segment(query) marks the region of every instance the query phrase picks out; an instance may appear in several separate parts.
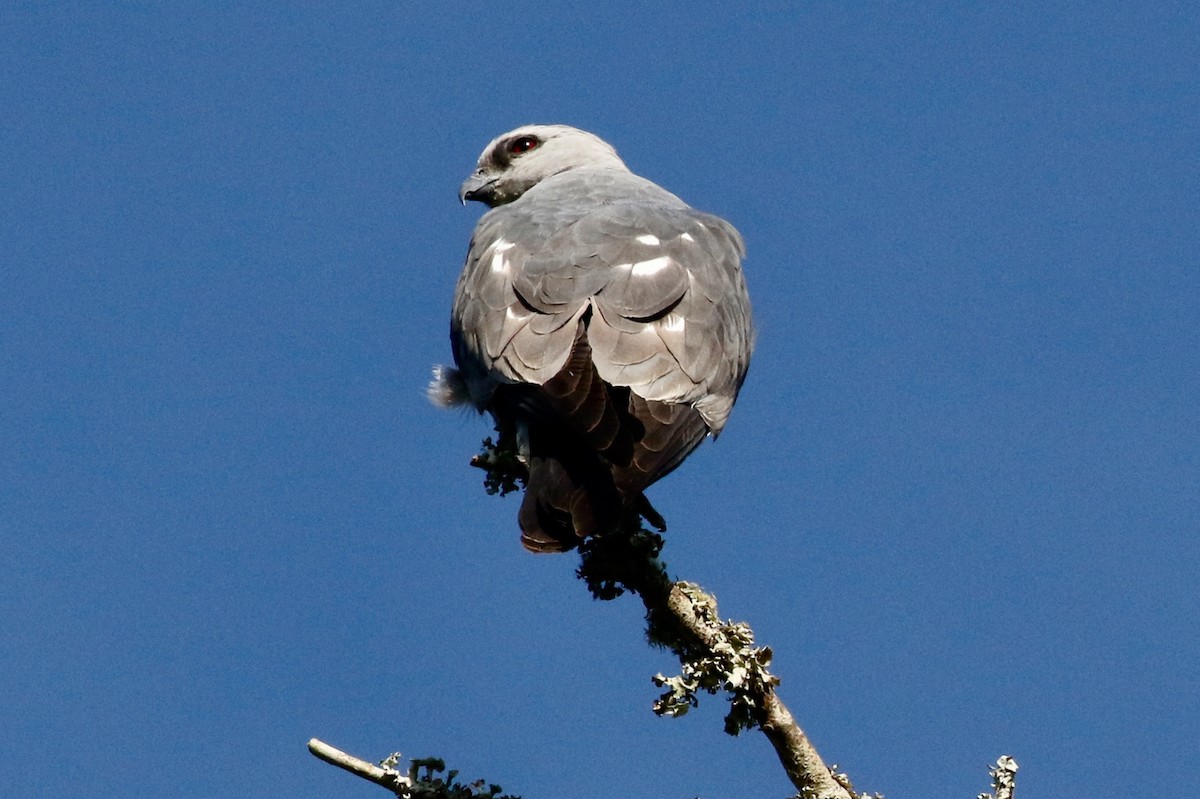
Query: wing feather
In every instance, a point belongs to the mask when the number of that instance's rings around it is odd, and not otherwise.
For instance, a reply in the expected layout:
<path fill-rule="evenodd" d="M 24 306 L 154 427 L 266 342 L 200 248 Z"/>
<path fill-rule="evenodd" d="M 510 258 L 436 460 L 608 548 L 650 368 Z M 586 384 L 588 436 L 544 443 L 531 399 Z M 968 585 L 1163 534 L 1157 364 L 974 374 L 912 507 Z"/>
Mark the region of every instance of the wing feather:
<path fill-rule="evenodd" d="M 456 295 L 453 337 L 467 384 L 482 409 L 497 384 L 518 382 L 544 385 L 568 364 L 580 320 L 587 325 L 592 359 L 599 377 L 646 400 L 695 406 L 714 434 L 723 427 L 746 370 L 752 346 L 746 289 L 740 266 L 744 246 L 738 233 L 721 219 L 695 211 L 661 189 L 635 176 L 606 176 L 595 187 L 580 181 L 568 186 L 565 175 L 544 181 L 517 203 L 492 210 L 479 222 Z M 588 194 L 608 190 L 616 199 L 606 201 Z M 563 177 L 557 193 L 542 189 Z"/>

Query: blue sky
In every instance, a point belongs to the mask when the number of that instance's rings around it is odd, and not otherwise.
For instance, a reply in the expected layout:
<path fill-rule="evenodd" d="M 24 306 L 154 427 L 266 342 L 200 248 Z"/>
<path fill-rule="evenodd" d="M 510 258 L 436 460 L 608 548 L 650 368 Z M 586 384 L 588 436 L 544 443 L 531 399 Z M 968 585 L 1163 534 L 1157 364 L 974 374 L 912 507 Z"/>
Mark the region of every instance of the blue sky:
<path fill-rule="evenodd" d="M 782 694 L 828 760 L 887 797 L 972 796 L 986 787 L 985 764 L 1006 751 L 1021 762 L 1019 797 L 1124 797 L 1147 777 L 1159 794 L 1193 791 L 1200 740 L 1200 157 L 1200 15 L 1190 3 L 603 4 L 7 4 L 0 19 L 0 625 L 0 782 L 10 796 L 355 797 L 381 792 L 310 758 L 303 745 L 313 735 L 364 756 L 434 755 L 526 796 L 784 796 L 791 790 L 762 736 L 724 737 L 719 699 L 675 722 L 652 717 L 650 675 L 674 663 L 643 643 L 637 602 L 594 603 L 573 577 L 574 557 L 531 557 L 518 544 L 515 500 L 486 497 L 468 460 L 489 428 L 481 418 L 433 410 L 422 396 L 431 363 L 446 362 L 449 300 L 479 207 L 460 208 L 455 190 L 490 137 L 528 121 L 577 124 L 613 142 L 633 169 L 740 228 L 760 338 L 748 382 L 726 433 L 650 493 L 670 524 L 666 557 L 674 573 L 703 584 L 775 650 Z"/>

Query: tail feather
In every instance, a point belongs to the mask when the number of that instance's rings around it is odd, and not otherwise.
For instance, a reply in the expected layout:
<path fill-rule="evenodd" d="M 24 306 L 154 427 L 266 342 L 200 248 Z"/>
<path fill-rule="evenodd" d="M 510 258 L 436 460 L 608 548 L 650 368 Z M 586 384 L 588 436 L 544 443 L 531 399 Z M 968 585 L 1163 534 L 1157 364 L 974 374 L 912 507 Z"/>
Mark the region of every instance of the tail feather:
<path fill-rule="evenodd" d="M 700 414 L 692 406 L 645 400 L 626 387 L 608 385 L 600 378 L 592 359 L 585 320 L 581 320 L 572 353 L 560 372 L 541 386 L 526 384 L 497 387 L 493 412 L 518 421 L 526 431 L 528 479 L 518 519 L 525 548 L 537 552 L 563 552 L 574 548 L 585 538 L 615 531 L 629 513 L 637 513 L 661 530 L 664 522 L 642 493 L 644 489 L 674 469 L 702 441 L 708 430 Z"/>
<path fill-rule="evenodd" d="M 558 441 L 546 441 L 545 431 L 531 431 L 528 479 L 518 519 L 522 532 L 522 542 L 526 548 L 536 552 L 559 552 L 571 550 L 584 538 L 613 531 L 620 525 L 623 502 L 608 468 L 596 454 L 586 450 L 571 451 L 569 443 L 564 446 Z"/>

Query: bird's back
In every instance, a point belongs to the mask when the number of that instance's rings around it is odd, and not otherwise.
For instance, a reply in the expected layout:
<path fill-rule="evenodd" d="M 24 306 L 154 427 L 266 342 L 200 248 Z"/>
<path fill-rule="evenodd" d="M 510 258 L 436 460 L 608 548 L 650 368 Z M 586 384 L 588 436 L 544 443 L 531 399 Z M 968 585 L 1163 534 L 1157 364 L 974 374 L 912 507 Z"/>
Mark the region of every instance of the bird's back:
<path fill-rule="evenodd" d="M 452 321 L 454 355 L 471 400 L 514 437 L 530 475 L 519 517 L 526 546 L 535 550 L 571 549 L 582 538 L 611 531 L 632 511 L 658 519 L 641 492 L 677 466 L 708 435 L 722 430 L 748 367 L 752 340 L 749 303 L 740 264 L 744 249 L 739 234 L 724 220 L 695 210 L 667 190 L 629 172 L 617 161 L 616 166 L 576 167 L 543 178 L 516 199 L 494 207 L 477 224 L 456 293 Z M 485 186 L 486 175 L 471 182 Z"/>

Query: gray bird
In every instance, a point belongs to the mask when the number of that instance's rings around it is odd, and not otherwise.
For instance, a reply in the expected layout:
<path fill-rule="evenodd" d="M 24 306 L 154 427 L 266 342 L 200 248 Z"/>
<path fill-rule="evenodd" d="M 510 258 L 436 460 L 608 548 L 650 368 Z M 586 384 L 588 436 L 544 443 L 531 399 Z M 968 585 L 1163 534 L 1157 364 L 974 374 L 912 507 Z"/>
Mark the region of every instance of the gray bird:
<path fill-rule="evenodd" d="M 452 306 L 451 341 L 457 369 L 437 366 L 428 394 L 440 406 L 470 405 L 492 414 L 499 429 L 512 431 L 529 476 L 518 517 L 524 546 L 533 551 L 567 551 L 588 536 L 614 531 L 632 511 L 663 526 L 642 491 L 677 467 L 707 435 L 717 436 L 725 425 L 749 366 L 753 338 L 749 299 L 740 265 L 745 249 L 739 233 L 724 220 L 695 210 L 653 182 L 632 174 L 610 145 L 586 131 L 559 125 L 529 125 L 499 136 L 488 145 L 460 192 L 461 201 L 477 200 L 491 207 L 476 226 Z"/>

